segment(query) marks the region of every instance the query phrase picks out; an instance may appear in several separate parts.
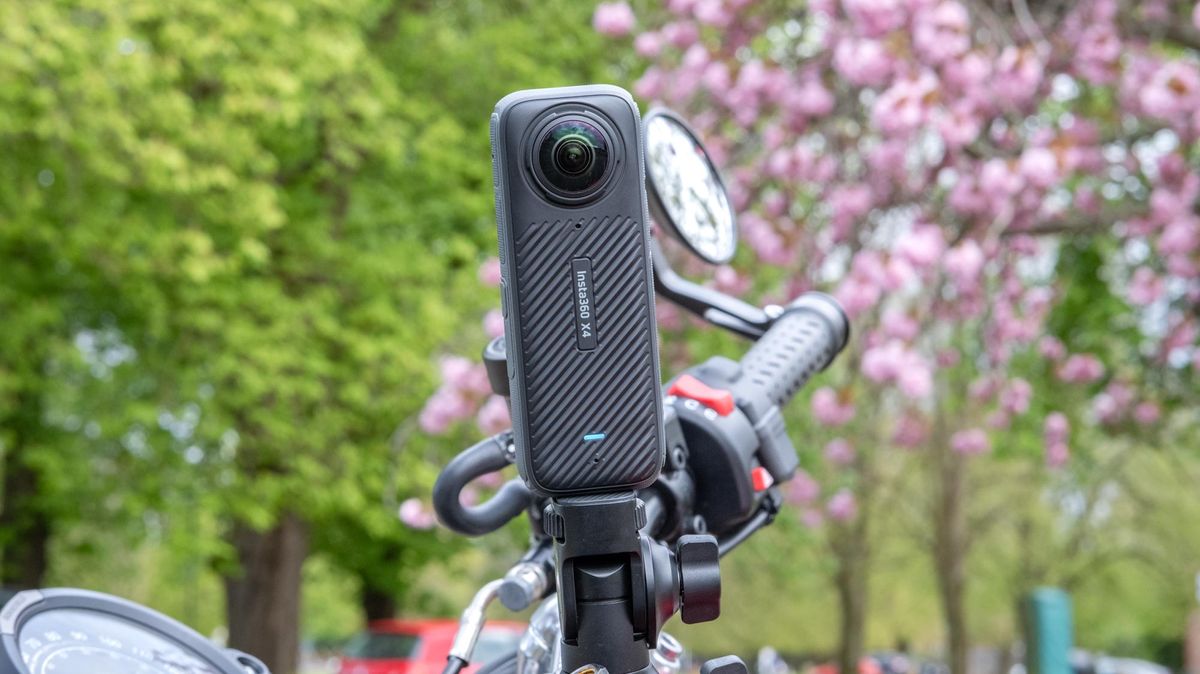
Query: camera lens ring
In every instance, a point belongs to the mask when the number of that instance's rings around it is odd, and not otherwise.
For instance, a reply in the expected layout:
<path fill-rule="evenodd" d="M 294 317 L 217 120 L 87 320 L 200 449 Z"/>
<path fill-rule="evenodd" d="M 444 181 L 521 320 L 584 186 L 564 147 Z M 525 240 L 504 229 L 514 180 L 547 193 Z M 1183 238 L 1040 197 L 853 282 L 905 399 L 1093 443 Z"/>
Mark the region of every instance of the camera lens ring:
<path fill-rule="evenodd" d="M 601 115 L 586 109 L 573 108 L 568 110 L 552 110 L 544 118 L 530 137 L 529 166 L 534 181 L 548 199 L 563 205 L 581 206 L 595 201 L 602 196 L 621 160 L 621 145 L 613 141 L 616 137 L 611 126 Z"/>

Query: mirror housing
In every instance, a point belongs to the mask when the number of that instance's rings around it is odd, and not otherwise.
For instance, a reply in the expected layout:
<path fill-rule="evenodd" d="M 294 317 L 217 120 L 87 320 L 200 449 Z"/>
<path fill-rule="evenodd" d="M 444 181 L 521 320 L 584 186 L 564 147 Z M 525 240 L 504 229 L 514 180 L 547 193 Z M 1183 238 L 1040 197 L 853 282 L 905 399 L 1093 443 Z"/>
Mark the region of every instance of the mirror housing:
<path fill-rule="evenodd" d="M 661 228 L 683 243 L 694 254 L 712 264 L 723 264 L 732 260 L 737 248 L 736 214 L 724 184 L 715 166 L 697 135 L 678 114 L 663 108 L 650 110 L 643 120 L 645 151 L 647 196 L 651 215 Z"/>

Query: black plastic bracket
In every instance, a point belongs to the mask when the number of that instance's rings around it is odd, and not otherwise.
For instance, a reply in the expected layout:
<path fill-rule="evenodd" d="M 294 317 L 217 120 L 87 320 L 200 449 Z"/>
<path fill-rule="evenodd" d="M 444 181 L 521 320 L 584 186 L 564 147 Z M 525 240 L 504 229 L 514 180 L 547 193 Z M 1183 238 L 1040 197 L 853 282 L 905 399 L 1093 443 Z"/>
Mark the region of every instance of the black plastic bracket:
<path fill-rule="evenodd" d="M 652 239 L 650 244 L 653 263 L 654 286 L 658 294 L 672 302 L 709 322 L 751 339 L 757 339 L 768 329 L 774 320 L 766 311 L 723 293 L 695 283 L 680 276 L 672 269 L 658 241 Z"/>

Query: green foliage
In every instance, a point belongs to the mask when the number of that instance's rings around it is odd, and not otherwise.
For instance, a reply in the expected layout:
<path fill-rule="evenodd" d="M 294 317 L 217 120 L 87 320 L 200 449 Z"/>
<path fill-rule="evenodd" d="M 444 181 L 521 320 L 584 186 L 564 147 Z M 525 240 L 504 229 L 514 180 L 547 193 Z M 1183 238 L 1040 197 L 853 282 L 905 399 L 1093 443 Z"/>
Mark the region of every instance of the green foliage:
<path fill-rule="evenodd" d="M 307 3 L 82 0 L 62 3 L 2 3 L 0 13 L 0 251 L 0 309 L 7 327 L 0 336 L 0 440 L 11 458 L 29 462 L 47 479 L 43 497 L 61 525 L 54 558 L 65 582 L 78 559 L 111 554 L 110 536 L 155 540 L 187 557 L 229 566 L 221 528 L 233 518 L 268 527 L 282 511 L 297 511 L 314 524 L 314 543 L 358 578 L 402 591 L 412 569 L 453 549 L 446 535 L 407 531 L 395 520 L 395 505 L 409 495 L 426 496 L 437 466 L 457 448 L 413 436 L 400 447 L 388 443 L 396 427 L 413 418 L 435 383 L 433 356 L 443 348 L 484 344 L 477 316 L 496 299 L 475 280 L 475 267 L 494 247 L 487 118 L 494 102 L 513 89 L 595 81 L 600 44 L 589 27 L 590 8 L 569 2 L 424 3 L 359 0 Z M 122 588 L 122 583 L 85 575 L 94 587 Z"/>

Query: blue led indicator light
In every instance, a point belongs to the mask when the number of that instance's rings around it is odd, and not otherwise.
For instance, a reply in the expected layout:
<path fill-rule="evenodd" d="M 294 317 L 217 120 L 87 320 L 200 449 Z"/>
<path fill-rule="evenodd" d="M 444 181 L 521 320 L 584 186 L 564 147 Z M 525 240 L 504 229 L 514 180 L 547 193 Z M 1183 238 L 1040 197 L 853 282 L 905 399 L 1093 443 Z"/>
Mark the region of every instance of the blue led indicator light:
<path fill-rule="evenodd" d="M 587 442 L 603 440 L 606 436 L 606 433 L 601 432 L 599 433 L 590 433 L 583 436 L 583 440 Z"/>

